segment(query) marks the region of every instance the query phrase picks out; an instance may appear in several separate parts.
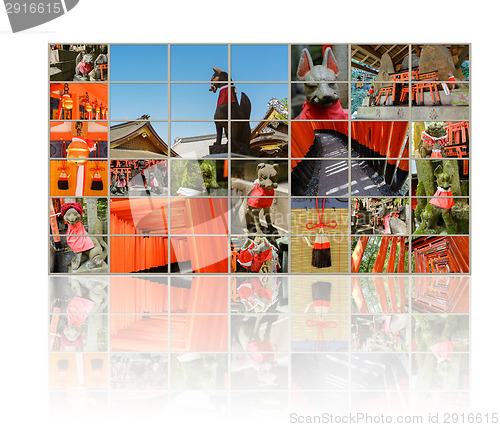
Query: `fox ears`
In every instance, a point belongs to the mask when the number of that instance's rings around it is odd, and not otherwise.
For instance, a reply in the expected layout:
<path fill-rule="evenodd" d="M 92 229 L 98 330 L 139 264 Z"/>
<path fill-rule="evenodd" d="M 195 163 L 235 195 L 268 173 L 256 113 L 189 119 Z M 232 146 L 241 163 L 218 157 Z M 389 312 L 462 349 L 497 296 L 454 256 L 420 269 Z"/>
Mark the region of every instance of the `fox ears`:
<path fill-rule="evenodd" d="M 310 53 L 307 49 L 303 49 L 301 55 L 296 75 L 299 80 L 304 80 L 306 75 L 314 66 Z M 336 60 L 330 47 L 327 47 L 324 52 L 322 66 L 327 68 L 333 71 L 337 76 L 339 72 Z"/>
<path fill-rule="evenodd" d="M 329 47 L 325 49 L 325 50 L 323 58 L 323 62 L 322 65 L 331 70 L 336 74 L 334 75 L 338 75 L 339 71 L 336 60 L 333 53 L 332 49 Z"/>

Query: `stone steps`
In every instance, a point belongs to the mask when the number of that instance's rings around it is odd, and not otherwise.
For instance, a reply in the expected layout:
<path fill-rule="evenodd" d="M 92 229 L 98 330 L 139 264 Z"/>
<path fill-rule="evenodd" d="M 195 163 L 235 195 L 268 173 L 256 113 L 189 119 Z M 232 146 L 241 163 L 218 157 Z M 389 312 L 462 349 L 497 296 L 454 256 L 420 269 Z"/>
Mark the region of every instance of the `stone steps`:
<path fill-rule="evenodd" d="M 76 59 L 78 55 L 78 52 L 62 50 L 51 50 L 50 53 L 50 81 L 72 81 L 75 74 L 76 63 Z"/>

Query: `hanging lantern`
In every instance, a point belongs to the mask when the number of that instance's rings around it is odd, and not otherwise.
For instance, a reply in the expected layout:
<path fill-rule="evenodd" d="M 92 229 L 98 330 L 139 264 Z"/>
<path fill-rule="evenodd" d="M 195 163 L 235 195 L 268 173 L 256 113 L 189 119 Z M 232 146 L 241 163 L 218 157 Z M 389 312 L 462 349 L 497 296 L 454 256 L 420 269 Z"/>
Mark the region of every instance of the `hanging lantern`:
<path fill-rule="evenodd" d="M 74 104 L 71 96 L 69 93 L 69 85 L 66 83 L 64 86 L 64 91 L 62 95 L 61 95 L 59 108 L 58 115 L 58 119 L 63 119 L 65 115 L 65 113 L 71 110 L 72 110 Z"/>
<path fill-rule="evenodd" d="M 86 92 L 86 94 L 85 98 L 83 102 L 83 105 L 85 113 L 85 119 L 90 120 L 92 119 L 92 115 L 93 107 L 92 103 L 90 102 L 88 92 Z"/>
<path fill-rule="evenodd" d="M 87 163 L 89 159 L 89 153 L 95 150 L 95 145 L 93 141 L 86 139 L 81 137 L 81 130 L 83 126 L 82 122 L 77 122 L 76 127 L 77 135 L 72 137 L 72 141 L 68 147 L 66 151 L 68 162 L 73 163 L 79 165 L 83 165 Z"/>
<path fill-rule="evenodd" d="M 93 109 L 93 107 L 91 103 L 87 101 L 86 103 L 85 101 L 85 105 L 84 108 L 87 113 L 91 113 Z"/>
<path fill-rule="evenodd" d="M 73 100 L 69 94 L 68 93 L 64 93 L 61 98 L 62 108 L 65 110 L 71 110 L 73 107 Z"/>

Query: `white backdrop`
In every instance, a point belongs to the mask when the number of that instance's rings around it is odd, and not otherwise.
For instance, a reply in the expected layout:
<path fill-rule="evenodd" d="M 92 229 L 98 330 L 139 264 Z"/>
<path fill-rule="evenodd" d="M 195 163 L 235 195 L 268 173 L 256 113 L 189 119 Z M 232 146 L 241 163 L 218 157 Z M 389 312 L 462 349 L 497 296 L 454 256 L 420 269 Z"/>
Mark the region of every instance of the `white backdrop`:
<path fill-rule="evenodd" d="M 79 4 L 65 16 L 28 31 L 12 35 L 5 10 L 0 5 L 0 107 L 3 190 L 0 227 L 2 240 L 1 271 L 1 371 L 0 383 L 3 389 L 0 419 L 18 425 L 25 422 L 47 423 L 47 384 L 48 374 L 47 351 L 47 214 L 47 97 L 48 83 L 47 44 L 51 42 L 124 43 L 236 42 L 329 43 L 466 43 L 471 42 L 471 85 L 472 101 L 471 150 L 472 252 L 471 409 L 475 411 L 498 411 L 499 355 L 498 311 L 500 290 L 498 248 L 498 183 L 500 135 L 496 127 L 499 121 L 498 82 L 498 25 L 496 12 L 481 7 L 481 2 L 452 2 L 422 1 L 409 6 L 400 2 L 382 8 L 383 16 L 375 9 L 376 2 L 274 2 L 255 0 L 243 5 L 236 1 L 198 2 L 80 0 Z M 78 420 L 67 420 L 76 426 Z"/>

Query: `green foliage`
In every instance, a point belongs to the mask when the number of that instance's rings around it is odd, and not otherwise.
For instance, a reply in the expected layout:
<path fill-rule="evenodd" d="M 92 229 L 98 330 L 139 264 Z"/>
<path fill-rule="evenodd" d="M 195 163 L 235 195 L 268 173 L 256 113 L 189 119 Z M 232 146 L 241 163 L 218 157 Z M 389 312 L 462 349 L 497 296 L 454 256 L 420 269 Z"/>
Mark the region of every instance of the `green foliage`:
<path fill-rule="evenodd" d="M 365 82 L 368 81 L 374 81 L 375 79 L 375 74 L 369 74 L 368 76 L 367 72 L 366 72 L 354 67 L 351 67 L 351 78 L 352 80 L 356 80 L 359 78 L 357 77 L 362 78 L 364 74 L 365 76 Z M 359 64 L 359 62 L 354 60 L 352 61 Z"/>
<path fill-rule="evenodd" d="M 381 246 L 382 236 L 371 236 L 368 240 L 360 265 L 359 269 L 359 273 L 371 273 Z M 401 244 L 398 239 L 397 246 L 395 262 L 395 266 L 397 267 L 399 260 L 399 252 Z M 388 263 L 389 255 L 392 242 L 389 245 L 384 263 L 384 270 L 385 272 Z M 352 239 L 351 248 L 351 252 L 353 252 L 360 237 L 355 237 L 357 238 Z M 408 262 L 409 262 L 407 254 L 405 254 L 405 271 L 409 271 L 408 268 Z"/>
<path fill-rule="evenodd" d="M 97 201 L 97 218 L 102 222 L 107 221 L 108 210 L 107 208 L 108 204 L 107 199 L 103 198 L 99 198 Z M 82 221 L 85 226 L 90 226 L 88 223 L 88 216 L 87 212 L 88 206 L 86 202 L 86 199 L 82 199 L 81 203 L 83 211 L 82 217 Z"/>
<path fill-rule="evenodd" d="M 214 160 L 201 160 L 197 161 L 187 160 L 178 160 L 172 163 L 171 170 L 171 185 L 173 194 L 181 187 L 189 188 L 203 192 L 208 192 L 212 189 L 218 189 L 220 185 L 217 179 L 218 175 L 217 170 L 218 163 Z"/>
<path fill-rule="evenodd" d="M 372 277 L 360 277 L 359 280 L 362 293 L 370 313 L 381 313 L 382 310 L 378 293 L 376 291 Z M 397 279 L 394 280 L 396 296 L 396 301 L 399 307 L 400 297 L 399 288 L 398 284 Z M 384 279 L 384 287 L 389 300 L 389 288 L 388 284 L 387 279 Z M 355 303 L 353 298 L 352 301 L 352 308 L 353 312 L 359 312 L 358 308 Z M 406 280 L 405 282 L 405 287 L 404 291 L 405 295 L 405 300 L 408 296 L 408 288 Z"/>
<path fill-rule="evenodd" d="M 287 112 L 289 111 L 289 106 L 287 96 L 279 101 L 284 107 Z M 284 114 L 279 114 L 278 112 L 278 117 L 279 119 L 284 121 L 288 120 L 288 113 Z"/>
<path fill-rule="evenodd" d="M 357 89 L 355 84 L 354 83 L 351 87 L 351 114 L 355 113 L 359 108 L 362 104 L 363 99 L 367 96 L 368 89 L 362 87 Z"/>
<path fill-rule="evenodd" d="M 102 220 L 106 220 L 107 218 L 107 210 L 108 204 L 107 199 L 101 198 L 97 200 L 97 214 L 98 218 Z"/>
<path fill-rule="evenodd" d="M 467 80 L 469 79 L 469 69 L 470 65 L 469 61 L 464 61 L 461 66 L 461 69 L 462 73 Z"/>
<path fill-rule="evenodd" d="M 210 355 L 206 354 L 195 360 L 187 362 L 179 362 L 176 358 L 172 358 L 172 382 L 175 384 L 175 388 L 180 390 L 205 389 L 214 390 L 216 387 L 218 367 L 223 366 L 227 363 L 227 357 L 218 354 Z"/>

